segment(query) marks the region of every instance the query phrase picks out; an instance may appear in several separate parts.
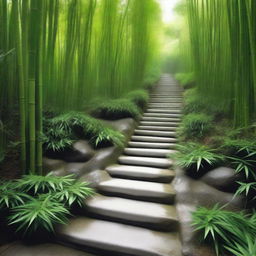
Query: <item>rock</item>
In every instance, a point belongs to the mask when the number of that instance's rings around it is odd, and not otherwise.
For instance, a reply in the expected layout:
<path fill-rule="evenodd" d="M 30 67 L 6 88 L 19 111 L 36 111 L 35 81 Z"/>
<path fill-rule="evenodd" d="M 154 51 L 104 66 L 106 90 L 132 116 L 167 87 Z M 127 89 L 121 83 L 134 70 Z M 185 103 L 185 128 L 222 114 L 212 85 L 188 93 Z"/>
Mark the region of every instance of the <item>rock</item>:
<path fill-rule="evenodd" d="M 108 125 L 114 129 L 115 129 L 123 133 L 127 138 L 127 139 L 132 135 L 136 125 L 136 121 L 134 119 L 130 118 L 122 118 L 124 119 L 114 120 L 100 120 L 104 123 Z"/>
<path fill-rule="evenodd" d="M 202 242 L 198 234 L 191 225 L 191 213 L 196 210 L 197 207 L 201 206 L 211 208 L 217 203 L 221 206 L 225 206 L 224 209 L 230 211 L 241 211 L 244 207 L 245 199 L 241 196 L 234 197 L 233 193 L 222 192 L 200 180 L 195 180 L 185 175 L 184 175 L 181 170 L 177 171 L 177 176 L 174 180 L 174 187 L 176 191 L 176 204 L 178 215 L 180 222 L 180 226 L 182 242 L 183 246 L 182 250 L 184 256 L 214 256 L 216 255 L 213 249 Z"/>
<path fill-rule="evenodd" d="M 59 169 L 63 169 L 65 165 L 65 162 L 63 160 L 57 159 L 53 159 L 45 157 L 43 157 L 43 168 L 45 173 L 47 173 L 51 171 Z"/>
<path fill-rule="evenodd" d="M 67 162 L 85 162 L 92 158 L 95 153 L 91 146 L 89 144 L 86 140 L 78 140 L 80 141 L 77 141 L 73 144 L 72 148 L 57 152 L 51 151 L 50 150 L 46 151 L 45 155 L 50 158 L 57 159 L 61 159 Z"/>
<path fill-rule="evenodd" d="M 202 181 L 211 186 L 221 191 L 228 192 L 235 192 L 238 186 L 236 182 L 238 179 L 239 181 L 239 176 L 235 171 L 234 169 L 226 167 L 220 167 L 210 171 L 201 178 L 201 182 Z"/>
<path fill-rule="evenodd" d="M 96 188 L 100 182 L 105 181 L 111 179 L 110 175 L 105 171 L 101 170 L 96 170 L 91 172 L 90 172 L 82 176 L 80 179 L 82 181 L 88 182 L 90 185 L 90 187 Z"/>

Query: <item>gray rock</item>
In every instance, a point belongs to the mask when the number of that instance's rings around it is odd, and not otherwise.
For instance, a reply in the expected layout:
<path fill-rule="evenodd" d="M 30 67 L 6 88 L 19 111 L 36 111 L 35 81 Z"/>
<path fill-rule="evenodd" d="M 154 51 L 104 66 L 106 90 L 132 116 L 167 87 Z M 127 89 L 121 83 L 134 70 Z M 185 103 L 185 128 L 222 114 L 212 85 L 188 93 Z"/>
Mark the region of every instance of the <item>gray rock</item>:
<path fill-rule="evenodd" d="M 201 178 L 201 182 L 202 181 L 211 186 L 221 191 L 228 192 L 235 192 L 235 191 L 237 188 L 238 187 L 236 181 L 240 180 L 239 179 L 239 174 L 238 176 L 234 169 L 226 167 L 220 167 L 210 171 Z"/>

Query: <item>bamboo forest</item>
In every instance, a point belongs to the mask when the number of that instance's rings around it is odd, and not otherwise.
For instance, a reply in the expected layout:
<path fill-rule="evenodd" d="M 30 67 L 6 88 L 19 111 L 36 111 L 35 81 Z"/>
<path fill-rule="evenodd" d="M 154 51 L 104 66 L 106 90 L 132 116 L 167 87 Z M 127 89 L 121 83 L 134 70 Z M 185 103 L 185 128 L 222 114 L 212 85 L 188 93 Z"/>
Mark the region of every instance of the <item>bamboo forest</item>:
<path fill-rule="evenodd" d="M 256 20 L 256 0 L 0 0 L 0 256 L 256 256 Z"/>

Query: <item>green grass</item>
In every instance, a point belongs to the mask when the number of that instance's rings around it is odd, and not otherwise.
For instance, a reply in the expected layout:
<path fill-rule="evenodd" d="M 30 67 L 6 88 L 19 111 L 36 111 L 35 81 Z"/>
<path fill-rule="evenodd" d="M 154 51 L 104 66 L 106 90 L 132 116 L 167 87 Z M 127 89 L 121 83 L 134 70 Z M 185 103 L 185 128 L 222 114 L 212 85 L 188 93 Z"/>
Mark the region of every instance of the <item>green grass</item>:
<path fill-rule="evenodd" d="M 32 175 L 25 175 L 20 179 L 10 182 L 2 182 L 0 186 L 0 210 L 9 210 L 7 221 L 8 224 L 14 226 L 17 232 L 21 232 L 24 236 L 28 233 L 33 233 L 40 230 L 45 230 L 49 232 L 54 232 L 54 228 L 55 224 L 64 224 L 68 221 L 67 217 L 71 214 L 70 210 L 74 204 L 82 207 L 86 198 L 94 194 L 94 190 L 90 188 L 88 183 L 76 180 L 73 175 L 69 175 L 61 177 L 54 176 L 51 174 L 44 176 Z"/>
<path fill-rule="evenodd" d="M 177 145 L 177 148 L 178 152 L 171 154 L 170 157 L 175 160 L 175 163 L 179 166 L 186 169 L 193 167 L 196 167 L 197 172 L 200 169 L 204 168 L 206 164 L 208 165 L 212 165 L 212 166 L 224 160 L 224 156 L 222 155 L 217 154 L 215 150 L 211 149 L 208 147 L 198 143 L 188 142 L 186 143 Z"/>
<path fill-rule="evenodd" d="M 141 115 L 141 111 L 137 105 L 129 99 L 123 98 L 120 99 L 106 100 L 97 104 L 91 111 L 92 114 L 97 117 L 100 118 L 113 120 L 123 118 L 133 118 L 137 119 Z"/>
<path fill-rule="evenodd" d="M 181 124 L 178 131 L 180 134 L 186 138 L 192 139 L 195 138 L 201 138 L 205 136 L 211 131 L 212 125 L 212 117 L 202 113 L 190 113 L 192 114 L 185 115 L 182 120 Z"/>
<path fill-rule="evenodd" d="M 191 86 L 191 84 L 195 83 L 195 74 L 192 72 L 188 73 L 179 73 L 175 74 L 175 79 L 179 81 L 182 86 L 186 87 Z"/>
<path fill-rule="evenodd" d="M 226 251 L 232 254 L 232 256 L 234 252 L 236 256 L 240 255 L 246 256 L 250 256 L 255 255 L 255 247 L 256 225 L 256 214 L 251 215 L 247 215 L 242 212 L 238 213 L 223 210 L 216 204 L 212 209 L 208 209 L 203 207 L 199 207 L 193 214 L 193 224 L 197 230 L 201 231 L 203 235 L 203 239 L 211 241 L 215 248 L 217 255 L 219 255 Z"/>
<path fill-rule="evenodd" d="M 74 140 L 79 138 L 84 139 L 88 139 L 91 144 L 95 147 L 109 146 L 113 145 L 123 147 L 125 138 L 123 134 L 109 127 L 108 127 L 99 120 L 80 112 L 69 112 L 64 114 L 60 115 L 49 120 L 47 120 L 46 125 L 44 137 L 45 137 L 44 141 L 46 149 L 50 149 L 54 151 L 59 151 L 64 150 L 71 146 Z"/>
<path fill-rule="evenodd" d="M 132 91 L 129 93 L 125 95 L 125 99 L 126 98 L 130 100 L 134 103 L 139 107 L 142 109 L 144 109 L 146 106 L 148 102 L 149 98 L 149 96 L 148 91 L 144 90 L 140 89 L 142 90 L 138 90 Z"/>

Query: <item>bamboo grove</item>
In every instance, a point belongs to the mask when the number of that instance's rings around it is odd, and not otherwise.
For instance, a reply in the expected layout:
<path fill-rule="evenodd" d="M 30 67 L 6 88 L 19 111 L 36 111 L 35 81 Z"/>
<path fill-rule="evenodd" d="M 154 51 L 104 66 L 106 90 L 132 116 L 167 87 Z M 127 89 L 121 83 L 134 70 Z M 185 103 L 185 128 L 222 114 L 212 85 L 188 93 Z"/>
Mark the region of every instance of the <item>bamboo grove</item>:
<path fill-rule="evenodd" d="M 40 173 L 42 169 L 42 146 L 40 140 L 44 111 L 51 110 L 58 112 L 70 110 L 82 110 L 92 99 L 101 97 L 108 98 L 120 97 L 124 93 L 141 86 L 150 74 L 152 64 L 157 56 L 157 27 L 159 23 L 159 8 L 155 0 L 23 0 L 0 0 L 0 125 L 0 157 L 2 157 L 9 142 L 10 133 L 19 143 L 21 150 L 21 161 L 23 170 Z"/>
<path fill-rule="evenodd" d="M 185 12 L 184 17 L 187 21 L 189 29 L 189 39 L 186 38 L 187 31 L 184 27 L 180 35 L 181 45 L 181 49 L 187 48 L 188 42 L 190 43 L 190 52 L 186 54 L 186 58 L 182 55 L 184 61 L 188 63 L 192 60 L 192 67 L 190 71 L 194 72 L 199 92 L 205 100 L 206 98 L 209 104 L 220 107 L 232 116 L 235 127 L 244 127 L 250 125 L 255 118 L 256 86 L 256 22 L 255 18 L 256 8 L 256 1 L 252 0 L 213 0 L 209 1 L 203 0 L 184 0 Z M 189 70 L 184 71 L 189 73 Z"/>

